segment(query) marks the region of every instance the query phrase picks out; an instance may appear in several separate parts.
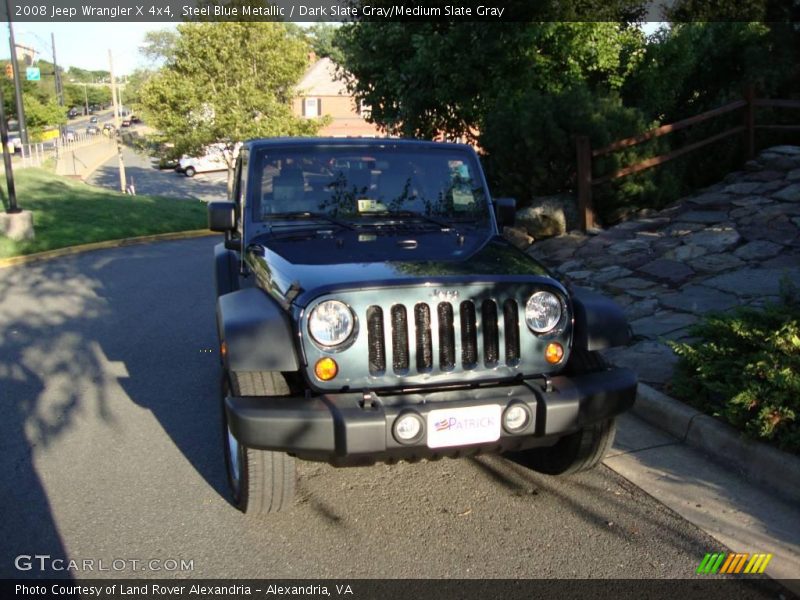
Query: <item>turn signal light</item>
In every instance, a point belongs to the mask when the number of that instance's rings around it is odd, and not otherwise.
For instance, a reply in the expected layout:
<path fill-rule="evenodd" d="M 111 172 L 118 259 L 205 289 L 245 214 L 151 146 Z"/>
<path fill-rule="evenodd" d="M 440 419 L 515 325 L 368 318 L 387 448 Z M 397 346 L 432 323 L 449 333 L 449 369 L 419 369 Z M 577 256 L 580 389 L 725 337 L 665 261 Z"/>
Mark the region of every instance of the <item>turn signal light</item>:
<path fill-rule="evenodd" d="M 322 381 L 328 381 L 333 379 L 338 374 L 338 365 L 331 357 L 325 357 L 316 362 L 315 369 L 315 376 Z"/>
<path fill-rule="evenodd" d="M 564 353 L 563 348 L 560 344 L 553 342 L 547 345 L 545 351 L 545 357 L 547 362 L 551 364 L 555 364 L 561 361 L 563 357 Z"/>

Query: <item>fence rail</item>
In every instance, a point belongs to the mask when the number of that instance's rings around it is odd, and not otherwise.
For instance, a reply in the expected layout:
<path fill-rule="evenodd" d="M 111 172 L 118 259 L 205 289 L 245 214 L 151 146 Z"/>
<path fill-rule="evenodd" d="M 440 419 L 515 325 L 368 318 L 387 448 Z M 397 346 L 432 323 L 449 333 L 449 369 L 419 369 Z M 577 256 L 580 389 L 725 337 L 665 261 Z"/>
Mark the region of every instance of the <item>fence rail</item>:
<path fill-rule="evenodd" d="M 103 141 L 108 141 L 108 136 L 101 134 L 91 135 L 77 132 L 69 138 L 64 136 L 43 142 L 25 144 L 19 149 L 20 161 L 16 168 L 39 167 L 49 159 L 57 159 L 61 154 Z"/>
<path fill-rule="evenodd" d="M 592 149 L 588 136 L 576 136 L 576 143 L 578 206 L 581 226 L 584 231 L 595 227 L 595 215 L 592 198 L 592 187 L 637 173 L 667 162 L 685 154 L 728 137 L 743 134 L 744 152 L 746 159 L 752 159 L 755 153 L 755 130 L 792 131 L 800 131 L 800 125 L 783 125 L 755 124 L 755 108 L 762 107 L 800 109 L 800 101 L 787 99 L 756 99 L 752 87 L 748 87 L 744 94 L 744 98 L 674 123 L 662 125 L 637 135 L 619 140 L 599 149 Z M 649 158 L 599 177 L 593 177 L 593 158 L 601 157 L 724 115 L 739 110 L 743 110 L 743 124 L 713 135 L 658 156 Z"/>

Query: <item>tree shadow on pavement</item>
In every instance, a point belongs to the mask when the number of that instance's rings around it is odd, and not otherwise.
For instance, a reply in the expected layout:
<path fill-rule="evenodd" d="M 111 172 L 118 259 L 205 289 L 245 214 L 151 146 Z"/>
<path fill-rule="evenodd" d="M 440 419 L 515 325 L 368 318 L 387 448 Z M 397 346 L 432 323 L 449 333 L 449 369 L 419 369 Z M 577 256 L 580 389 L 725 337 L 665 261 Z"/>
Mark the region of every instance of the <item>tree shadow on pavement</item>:
<path fill-rule="evenodd" d="M 70 536 L 79 537 L 81 519 L 100 519 L 91 525 L 111 535 L 124 523 L 124 510 L 137 510 L 132 482 L 156 480 L 150 500 L 155 504 L 171 502 L 176 482 L 158 472 L 171 448 L 176 448 L 216 494 L 227 496 L 219 428 L 218 372 L 214 320 L 214 296 L 210 270 L 211 240 L 204 239 L 91 253 L 39 264 L 0 270 L 0 385 L 3 416 L 0 420 L 0 443 L 7 465 L 0 473 L 0 537 L 3 541 L 0 562 L 0 577 L 70 577 L 76 573 L 49 569 L 18 572 L 13 565 L 15 556 L 43 554 L 66 560 Z M 166 436 L 144 436 L 141 407 L 153 415 Z M 129 455 L 120 455 L 119 448 L 129 448 Z"/>

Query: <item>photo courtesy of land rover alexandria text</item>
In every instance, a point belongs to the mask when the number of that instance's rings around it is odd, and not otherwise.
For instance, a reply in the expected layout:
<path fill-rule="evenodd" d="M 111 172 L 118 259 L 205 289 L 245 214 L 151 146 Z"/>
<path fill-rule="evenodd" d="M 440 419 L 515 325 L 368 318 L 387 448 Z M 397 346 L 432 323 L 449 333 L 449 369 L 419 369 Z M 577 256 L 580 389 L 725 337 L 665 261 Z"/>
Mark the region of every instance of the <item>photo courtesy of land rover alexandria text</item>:
<path fill-rule="evenodd" d="M 632 371 L 607 365 L 597 351 L 628 343 L 630 332 L 620 308 L 592 291 L 566 286 L 535 260 L 509 244 L 498 232 L 514 221 L 515 201 L 491 197 L 476 153 L 467 145 L 388 139 L 338 138 L 279 138 L 245 142 L 237 160 L 232 200 L 209 203 L 209 227 L 226 235 L 215 248 L 216 312 L 222 364 L 223 447 L 235 505 L 250 515 L 288 509 L 293 502 L 296 459 L 324 461 L 337 466 L 468 456 L 483 452 L 504 453 L 535 470 L 555 476 L 595 467 L 613 440 L 615 416 L 633 405 L 637 381 Z"/>

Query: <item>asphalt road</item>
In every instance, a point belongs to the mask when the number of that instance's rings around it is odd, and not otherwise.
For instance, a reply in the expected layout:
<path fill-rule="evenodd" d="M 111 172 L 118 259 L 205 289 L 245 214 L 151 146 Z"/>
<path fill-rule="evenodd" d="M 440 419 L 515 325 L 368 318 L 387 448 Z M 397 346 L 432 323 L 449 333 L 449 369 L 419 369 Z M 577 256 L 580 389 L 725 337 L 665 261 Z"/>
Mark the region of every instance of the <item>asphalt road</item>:
<path fill-rule="evenodd" d="M 24 267 L 0 270 L 0 455 L 0 577 L 64 575 L 50 570 L 16 571 L 15 556 L 36 554 L 77 561 L 126 561 L 121 570 L 73 572 L 80 577 L 243 577 L 540 578 L 544 577 L 691 578 L 704 553 L 721 545 L 606 467 L 565 480 L 540 476 L 498 457 L 345 469 L 310 463 L 300 463 L 299 498 L 292 512 L 260 520 L 247 519 L 228 504 L 221 450 L 211 260 L 214 237 L 95 252 Z M 192 560 L 192 571 L 133 570 L 131 560 Z"/>
<path fill-rule="evenodd" d="M 125 146 L 122 150 L 128 184 L 133 181 L 137 194 L 156 195 L 184 199 L 188 198 L 206 201 L 219 200 L 227 198 L 227 172 L 200 173 L 191 178 L 171 170 L 160 170 L 154 167 L 154 160 Z M 116 155 L 95 171 L 86 181 L 90 184 L 119 191 L 119 177 L 118 160 Z"/>

